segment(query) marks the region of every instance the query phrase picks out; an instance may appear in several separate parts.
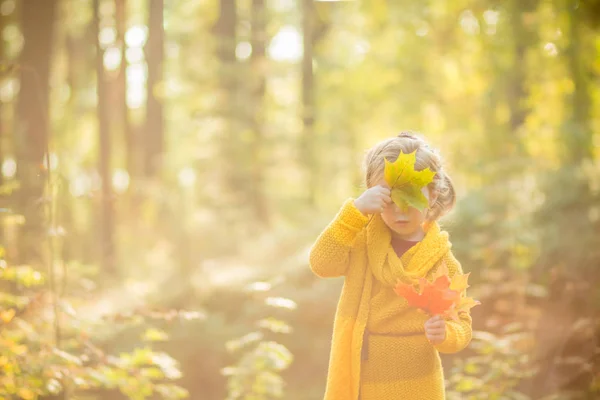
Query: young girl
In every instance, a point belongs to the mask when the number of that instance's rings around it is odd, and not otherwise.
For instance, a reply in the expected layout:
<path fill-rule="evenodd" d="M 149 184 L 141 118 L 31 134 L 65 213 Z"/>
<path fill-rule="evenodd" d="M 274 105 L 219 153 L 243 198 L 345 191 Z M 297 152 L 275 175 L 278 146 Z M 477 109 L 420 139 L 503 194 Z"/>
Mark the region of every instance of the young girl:
<path fill-rule="evenodd" d="M 407 304 L 406 300 L 396 294 L 393 289 L 398 280 L 411 284 L 422 277 L 429 278 L 445 262 L 450 276 L 463 273 L 461 266 L 452 254 L 447 232 L 441 231 L 436 220 L 452 209 L 455 203 L 455 194 L 452 182 L 443 168 L 439 155 L 421 138 L 408 133 L 402 133 L 396 137 L 382 141 L 367 152 L 365 160 L 365 181 L 367 188 L 358 198 L 345 201 L 339 213 L 321 234 L 311 250 L 310 265 L 313 272 L 320 277 L 334 277 L 345 276 L 345 280 L 335 317 L 325 400 L 441 400 L 445 398 L 443 373 L 439 353 L 455 353 L 465 348 L 471 340 L 471 319 L 469 313 L 460 313 L 458 321 L 444 319 L 438 316 L 430 318 Z M 424 213 L 413 207 L 404 212 L 392 202 L 390 189 L 384 178 L 385 159 L 393 163 L 401 152 L 408 154 L 416 151 L 415 171 L 427 168 L 436 173 L 433 181 L 421 190 L 430 204 Z"/>

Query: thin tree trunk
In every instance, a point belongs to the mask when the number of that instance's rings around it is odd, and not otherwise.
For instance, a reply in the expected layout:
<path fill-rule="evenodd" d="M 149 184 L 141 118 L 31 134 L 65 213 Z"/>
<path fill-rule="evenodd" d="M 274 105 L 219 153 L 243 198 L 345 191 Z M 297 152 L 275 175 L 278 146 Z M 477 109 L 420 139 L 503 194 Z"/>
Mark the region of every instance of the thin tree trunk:
<path fill-rule="evenodd" d="M 535 5 L 533 1 L 526 4 L 521 0 L 511 0 L 509 14 L 511 31 L 513 36 L 514 48 L 513 57 L 513 63 L 511 71 L 510 83 L 508 87 L 508 103 L 511 110 L 510 121 L 510 127 L 513 134 L 524 124 L 527 112 L 524 102 L 527 97 L 526 82 L 526 70 L 527 66 L 526 61 L 526 54 L 534 39 L 534 33 L 531 27 L 525 25 L 524 20 L 525 13 L 530 12 Z"/>
<path fill-rule="evenodd" d="M 147 177 L 153 177 L 157 176 L 160 170 L 164 148 L 164 124 L 162 98 L 160 98 L 162 90 L 159 90 L 162 85 L 163 73 L 164 45 L 164 36 L 163 19 L 164 5 L 163 0 L 149 0 L 149 35 L 147 45 L 148 84 L 146 127 L 145 134 L 146 138 L 145 143 L 146 147 L 144 163 L 144 172 Z"/>
<path fill-rule="evenodd" d="M 122 115 L 117 117 L 121 120 L 123 136 L 125 140 L 126 154 L 126 168 L 132 182 L 137 172 L 135 157 L 135 146 L 136 144 L 134 139 L 129 116 L 129 111 L 126 98 L 127 94 L 126 74 L 127 66 L 126 52 L 127 48 L 125 37 L 127 26 L 126 0 L 115 0 L 115 12 L 117 35 L 117 42 L 121 49 L 121 62 L 119 68 L 116 85 L 118 109 L 122 110 Z"/>
<path fill-rule="evenodd" d="M 269 221 L 268 209 L 264 189 L 264 131 L 265 97 L 266 89 L 266 11 L 264 0 L 253 0 L 251 12 L 251 24 L 252 34 L 251 41 L 252 49 L 251 64 L 252 80 L 251 84 L 252 128 L 254 135 L 250 152 L 252 159 L 251 163 L 252 173 L 251 197 L 255 216 L 258 221 L 264 225 L 268 225 Z"/>
<path fill-rule="evenodd" d="M 64 32 L 64 45 L 67 59 L 66 68 L 66 82 L 69 88 L 69 98 L 65 106 L 65 114 L 70 121 L 67 125 L 67 129 L 73 129 L 73 121 L 77 121 L 77 113 L 76 109 L 79 86 L 79 82 L 77 74 L 79 62 L 78 57 L 78 49 L 81 39 L 74 37 L 70 32 Z M 66 240 L 63 247 L 62 260 L 68 260 L 77 259 L 83 255 L 83 251 L 82 238 L 79 234 L 73 220 L 72 208 L 73 204 L 72 198 L 67 190 L 63 191 L 57 202 L 62 218 L 60 219 L 61 225 L 65 227 L 68 239 L 75 238 L 80 238 L 74 246 L 71 240 Z"/>
<path fill-rule="evenodd" d="M 510 109 L 510 135 L 514 138 L 509 142 L 513 147 L 512 149 L 517 157 L 522 157 L 526 156 L 526 150 L 522 140 L 520 138 L 521 131 L 524 126 L 527 116 L 530 111 L 526 103 L 529 95 L 527 88 L 527 57 L 529 49 L 535 48 L 537 41 L 537 32 L 531 21 L 531 19 L 527 17 L 537 9 L 539 0 L 512 0 L 509 4 L 509 16 L 510 22 L 509 26 L 512 33 L 514 46 L 512 67 L 508 72 L 510 79 L 507 89 L 508 91 L 507 95 L 508 105 Z M 516 167 L 521 170 L 521 165 L 517 165 Z"/>
<path fill-rule="evenodd" d="M 3 111 L 2 102 L 0 102 L 0 186 L 4 185 L 4 175 L 1 168 L 3 164 L 5 157 L 7 145 L 7 136 L 5 133 L 6 128 L 2 117 Z M 9 63 L 5 56 L 5 45 L 4 38 L 0 36 L 0 60 L 4 60 L 4 62 Z M 0 219 L 0 242 L 3 246 L 8 247 L 7 243 L 5 243 L 5 239 L 3 219 Z M 0 15 L 0 33 L 3 32 L 6 25 L 6 21 L 7 17 L 1 14 Z M 4 1 L 0 1 L 0 10 L 2 7 Z"/>
<path fill-rule="evenodd" d="M 99 5 L 100 0 L 93 0 L 93 30 L 95 38 L 96 52 L 97 101 L 98 132 L 99 134 L 99 171 L 102 183 L 101 204 L 101 220 L 100 255 L 104 271 L 111 273 L 116 273 L 113 237 L 114 224 L 113 221 L 113 199 L 110 162 L 111 140 L 109 129 L 109 119 L 106 101 L 107 91 L 103 61 L 103 51 L 100 45 L 99 38 L 99 28 L 100 24 Z"/>
<path fill-rule="evenodd" d="M 53 31 L 56 8 L 56 0 L 28 0 L 21 3 L 22 29 L 24 44 L 20 59 L 20 88 L 17 106 L 17 115 L 18 125 L 16 134 L 18 161 L 17 177 L 20 182 L 19 201 L 25 220 L 19 255 L 20 261 L 25 262 L 41 256 L 39 252 L 44 223 L 43 212 L 43 195 L 45 180 L 44 160 L 49 136 L 49 121 L 48 117 L 49 101 L 49 85 Z"/>
<path fill-rule="evenodd" d="M 2 102 L 0 102 L 0 186 L 4 185 L 4 176 L 1 170 L 1 167 L 3 163 L 6 151 L 5 134 L 4 132 L 5 128 L 4 122 L 2 118 L 3 111 Z M 0 60 L 7 62 L 5 55 L 5 47 L 4 38 L 0 36 Z M 0 33 L 3 32 L 6 25 L 6 17 L 0 13 Z M 2 239 L 3 233 L 2 229 L 2 225 L 0 225 L 0 240 Z M 3 3 L 4 2 L 0 0 L 0 10 L 2 7 Z"/>
<path fill-rule="evenodd" d="M 584 27 L 581 6 L 567 2 L 569 27 L 569 44 L 566 50 L 566 54 L 569 72 L 574 85 L 574 90 L 569 99 L 571 107 L 571 118 L 565 129 L 565 138 L 568 162 L 574 165 L 593 157 L 592 133 L 590 115 L 590 107 L 592 103 L 589 82 L 589 69 L 586 65 L 586 57 L 589 52 L 582 49 L 582 42 L 584 38 L 581 32 Z"/>
<path fill-rule="evenodd" d="M 65 114 L 68 119 L 67 130 L 73 130 L 78 126 L 78 122 L 87 111 L 87 107 L 81 101 L 82 94 L 95 73 L 95 51 L 89 52 L 90 48 L 95 49 L 93 30 L 89 29 L 84 33 L 77 35 L 70 32 L 65 32 L 65 44 L 67 60 L 66 66 L 67 70 L 66 79 L 69 89 L 69 99 L 65 106 Z M 78 259 L 88 263 L 98 260 L 95 255 L 97 239 L 96 232 L 90 232 L 86 228 L 78 226 L 73 218 L 73 207 L 72 202 L 77 200 L 65 195 L 64 199 L 58 202 L 61 209 L 60 213 L 63 217 L 60 222 L 65 226 L 67 234 L 65 245 L 65 260 Z"/>
<path fill-rule="evenodd" d="M 519 134 L 524 124 L 529 111 L 526 104 L 528 95 L 527 86 L 527 51 L 535 46 L 536 34 L 534 28 L 526 23 L 527 15 L 536 9 L 538 0 L 511 0 L 505 4 L 506 23 L 500 24 L 500 31 L 495 35 L 480 35 L 489 47 L 487 57 L 492 73 L 490 88 L 487 95 L 487 103 L 483 109 L 483 124 L 489 135 L 489 158 L 504 161 L 497 163 L 497 168 L 493 171 L 501 177 L 506 177 L 516 171 L 521 172 L 523 167 L 517 163 L 517 159 L 509 163 L 505 161 L 510 157 L 524 157 L 525 149 Z M 510 46 L 508 50 L 512 58 L 509 65 L 505 66 L 502 55 L 495 46 L 508 35 L 511 39 Z M 505 101 L 510 113 L 508 124 L 497 122 L 496 111 Z M 512 139 L 507 141 L 507 135 Z"/>
<path fill-rule="evenodd" d="M 217 54 L 220 65 L 220 92 L 218 100 L 218 113 L 223 121 L 223 132 L 220 143 L 220 151 L 223 162 L 220 169 L 223 175 L 222 181 L 226 190 L 227 199 L 226 203 L 231 204 L 239 199 L 239 188 L 242 183 L 239 179 L 240 175 L 236 170 L 235 163 L 230 161 L 237 159 L 238 151 L 237 139 L 235 135 L 236 109 L 238 87 L 236 77 L 236 27 L 238 18 L 236 7 L 236 0 L 219 0 L 219 17 L 213 29 L 218 41 Z"/>
<path fill-rule="evenodd" d="M 303 124 L 302 147 L 302 158 L 307 176 L 307 200 L 309 205 L 314 205 L 316 201 L 316 190 L 318 169 L 316 163 L 314 140 L 315 140 L 314 133 L 314 82 L 313 59 L 313 46 L 315 22 L 315 13 L 313 0 L 302 0 L 303 54 L 302 64 L 302 118 Z"/>

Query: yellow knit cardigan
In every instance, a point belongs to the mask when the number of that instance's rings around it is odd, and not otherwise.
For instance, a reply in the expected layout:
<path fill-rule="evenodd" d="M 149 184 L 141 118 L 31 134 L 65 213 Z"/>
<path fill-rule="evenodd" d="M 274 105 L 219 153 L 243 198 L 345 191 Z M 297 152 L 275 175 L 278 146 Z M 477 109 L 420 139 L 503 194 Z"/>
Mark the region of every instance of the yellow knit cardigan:
<path fill-rule="evenodd" d="M 367 227 L 368 219 L 354 205 L 351 197 L 344 204 L 334 219 L 319 236 L 310 252 L 310 268 L 319 277 L 346 277 L 335 316 L 326 390 L 324 400 L 358 400 L 379 399 L 444 400 L 444 379 L 438 352 L 455 353 L 465 348 L 471 340 L 471 319 L 468 313 L 461 314 L 459 321 L 446 320 L 447 336 L 443 343 L 433 346 L 425 339 L 424 324 L 428 317 L 407 305 L 405 300 L 395 295 L 392 288 L 397 279 L 408 281 L 420 277 L 429 277 L 444 261 L 451 275 L 464 272 L 452 254 L 448 234 L 441 231 L 437 223 L 432 224 L 422 241 L 398 259 L 391 246 L 391 233 L 379 215 L 375 215 Z M 365 330 L 384 335 L 369 345 L 374 351 L 365 365 L 361 358 Z"/>

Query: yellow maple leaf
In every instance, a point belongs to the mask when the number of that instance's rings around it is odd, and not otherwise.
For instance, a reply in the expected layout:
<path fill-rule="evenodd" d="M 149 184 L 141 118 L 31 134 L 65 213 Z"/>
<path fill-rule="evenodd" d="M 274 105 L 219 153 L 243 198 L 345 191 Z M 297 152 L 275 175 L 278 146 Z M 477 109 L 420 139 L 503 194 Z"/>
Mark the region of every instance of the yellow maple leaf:
<path fill-rule="evenodd" d="M 421 211 L 429 205 L 427 199 L 420 190 L 432 181 L 436 173 L 427 168 L 417 172 L 414 167 L 416 162 L 416 150 L 411 153 L 407 154 L 400 152 L 399 156 L 393 163 L 385 159 L 384 177 L 392 192 L 392 199 L 401 209 L 406 210 L 410 206 L 417 208 Z"/>
<path fill-rule="evenodd" d="M 451 280 L 450 287 L 451 290 L 455 290 L 461 292 L 469 287 L 468 280 L 470 273 L 470 272 L 466 274 L 455 274 Z"/>
<path fill-rule="evenodd" d="M 480 301 L 474 299 L 470 297 L 466 297 L 461 299 L 456 307 L 456 311 L 458 312 L 462 311 L 465 312 L 469 312 L 470 309 L 476 306 L 481 304 Z"/>

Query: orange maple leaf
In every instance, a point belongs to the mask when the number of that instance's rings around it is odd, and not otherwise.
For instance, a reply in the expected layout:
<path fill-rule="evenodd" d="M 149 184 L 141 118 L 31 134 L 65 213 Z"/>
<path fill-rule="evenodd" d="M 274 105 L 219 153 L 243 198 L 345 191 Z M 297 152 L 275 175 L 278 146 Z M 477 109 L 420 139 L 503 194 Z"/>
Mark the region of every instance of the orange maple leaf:
<path fill-rule="evenodd" d="M 394 290 L 399 296 L 404 297 L 407 301 L 409 305 L 421 309 L 425 309 L 428 303 L 427 299 L 420 293 L 415 290 L 413 286 L 399 282 L 396 286 Z"/>
<path fill-rule="evenodd" d="M 454 319 L 458 319 L 458 312 L 469 312 L 469 309 L 481 303 L 469 297 L 462 297 L 461 295 L 468 286 L 469 274 L 461 275 L 455 274 L 451 280 L 448 274 L 447 264 L 443 263 L 433 277 L 432 283 L 424 278 L 419 279 L 419 290 L 415 290 L 414 286 L 399 282 L 394 289 L 397 294 L 406 299 L 409 305 L 418 309 L 432 316 L 436 315 L 440 315 Z"/>

